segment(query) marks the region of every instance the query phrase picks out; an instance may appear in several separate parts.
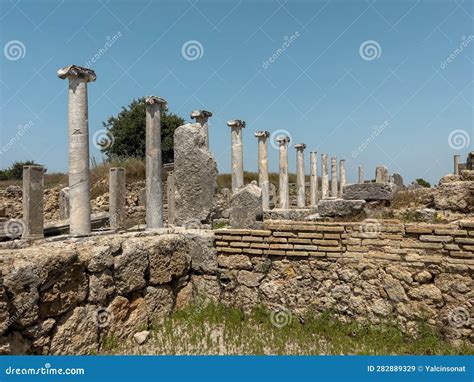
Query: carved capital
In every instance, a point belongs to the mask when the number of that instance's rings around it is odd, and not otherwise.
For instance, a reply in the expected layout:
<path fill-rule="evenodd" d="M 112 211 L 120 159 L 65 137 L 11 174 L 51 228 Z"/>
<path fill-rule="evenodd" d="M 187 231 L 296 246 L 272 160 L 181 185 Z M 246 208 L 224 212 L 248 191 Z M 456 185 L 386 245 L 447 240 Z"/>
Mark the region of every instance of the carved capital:
<path fill-rule="evenodd" d="M 256 131 L 255 133 L 255 137 L 260 138 L 268 138 L 270 136 L 270 132 L 268 131 Z"/>
<path fill-rule="evenodd" d="M 229 120 L 227 123 L 228 126 L 231 127 L 236 127 L 245 128 L 246 124 L 245 121 L 241 120 Z"/>
<path fill-rule="evenodd" d="M 58 70 L 57 74 L 60 79 L 75 79 L 77 78 L 84 79 L 88 82 L 92 82 L 96 80 L 96 75 L 94 71 L 90 69 L 74 65 L 69 66 L 65 67 Z"/>
<path fill-rule="evenodd" d="M 168 110 L 168 108 L 167 101 L 162 98 L 155 96 L 147 96 L 145 99 L 145 103 L 147 106 L 151 106 L 152 105 L 157 104 L 160 106 L 161 110 Z"/>

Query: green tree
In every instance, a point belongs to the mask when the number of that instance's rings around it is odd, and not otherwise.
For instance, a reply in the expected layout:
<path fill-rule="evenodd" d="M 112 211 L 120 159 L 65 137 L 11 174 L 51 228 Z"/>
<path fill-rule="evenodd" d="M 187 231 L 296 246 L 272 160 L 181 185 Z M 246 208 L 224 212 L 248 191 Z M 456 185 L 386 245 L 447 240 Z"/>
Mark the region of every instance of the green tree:
<path fill-rule="evenodd" d="M 117 116 L 111 116 L 103 125 L 111 136 L 113 143 L 109 145 L 105 144 L 102 150 L 106 155 L 108 159 L 132 157 L 145 159 L 145 147 L 146 143 L 145 132 L 145 126 L 146 122 L 144 97 L 131 102 L 127 107 L 123 107 Z M 166 112 L 162 112 L 162 133 L 161 137 L 162 147 L 163 163 L 169 163 L 173 162 L 174 132 L 176 128 L 185 123 L 184 119 L 172 113 Z"/>
<path fill-rule="evenodd" d="M 18 162 L 14 162 L 10 167 L 3 170 L 0 170 L 0 180 L 21 180 L 23 176 L 23 166 L 31 165 L 35 165 L 38 164 L 33 161 L 28 160 L 26 161 Z"/>
<path fill-rule="evenodd" d="M 417 178 L 419 179 L 416 179 L 416 182 L 421 186 L 426 188 L 430 188 L 431 187 L 430 183 L 425 180 L 421 178 Z"/>

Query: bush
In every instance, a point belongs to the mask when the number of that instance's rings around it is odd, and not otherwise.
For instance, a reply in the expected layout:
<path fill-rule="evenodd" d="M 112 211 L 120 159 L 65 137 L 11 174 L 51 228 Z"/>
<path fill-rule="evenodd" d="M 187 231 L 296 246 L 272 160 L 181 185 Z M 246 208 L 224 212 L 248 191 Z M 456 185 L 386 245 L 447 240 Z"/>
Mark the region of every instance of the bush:
<path fill-rule="evenodd" d="M 419 179 L 416 179 L 416 182 L 421 186 L 426 188 L 430 188 L 431 187 L 430 183 L 421 178 L 417 178 Z"/>
<path fill-rule="evenodd" d="M 27 160 L 29 161 L 18 162 L 14 162 L 11 167 L 8 168 L 3 170 L 0 170 L 0 181 L 9 180 L 21 180 L 23 176 L 23 166 L 32 165 L 36 165 L 38 164 L 33 161 L 31 161 Z"/>

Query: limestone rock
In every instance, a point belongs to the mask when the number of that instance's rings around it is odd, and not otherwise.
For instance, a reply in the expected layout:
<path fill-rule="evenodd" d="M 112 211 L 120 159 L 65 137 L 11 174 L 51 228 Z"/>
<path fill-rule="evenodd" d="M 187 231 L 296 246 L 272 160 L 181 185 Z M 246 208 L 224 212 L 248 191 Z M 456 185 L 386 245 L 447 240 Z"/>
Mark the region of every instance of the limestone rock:
<path fill-rule="evenodd" d="M 449 210 L 467 213 L 474 212 L 474 181 L 454 181 L 456 182 L 442 183 L 434 190 L 434 202 L 436 209 L 443 210 Z"/>
<path fill-rule="evenodd" d="M 385 166 L 377 166 L 376 169 L 375 178 L 375 182 L 378 183 L 385 183 L 389 182 L 389 177 L 388 168 Z"/>
<path fill-rule="evenodd" d="M 244 255 L 219 255 L 217 259 L 218 265 L 223 268 L 240 269 L 244 269 L 249 270 L 253 267 L 251 262 L 248 256 Z"/>
<path fill-rule="evenodd" d="M 460 172 L 460 177 L 462 181 L 474 181 L 474 170 L 464 170 Z"/>
<path fill-rule="evenodd" d="M 115 293 L 115 288 L 112 271 L 108 269 L 98 273 L 94 273 L 89 276 L 89 292 L 88 301 L 98 304 L 104 304 L 107 299 Z"/>
<path fill-rule="evenodd" d="M 263 220 L 286 220 L 301 221 L 314 214 L 318 211 L 314 208 L 304 208 L 284 209 L 276 208 L 271 210 L 267 210 L 263 212 Z"/>
<path fill-rule="evenodd" d="M 426 283 L 432 280 L 433 277 L 431 273 L 425 270 L 424 270 L 420 272 L 416 274 L 415 273 L 414 280 L 420 283 Z"/>
<path fill-rule="evenodd" d="M 260 285 L 260 281 L 262 280 L 265 275 L 261 273 L 251 272 L 245 270 L 241 270 L 238 274 L 237 279 L 238 282 L 248 287 L 257 287 Z"/>
<path fill-rule="evenodd" d="M 150 332 L 148 331 L 142 331 L 137 333 L 136 333 L 133 337 L 135 341 L 138 345 L 142 345 L 143 344 L 147 341 L 150 334 Z"/>
<path fill-rule="evenodd" d="M 182 309 L 193 302 L 194 298 L 194 293 L 193 284 L 189 283 L 183 287 L 177 294 L 176 300 L 175 309 L 178 310 Z"/>
<path fill-rule="evenodd" d="M 261 221 L 263 220 L 262 197 L 262 193 L 261 188 L 254 184 L 249 184 L 235 191 L 231 198 L 231 206 L 230 223 L 233 228 L 255 228 L 257 229 L 261 227 Z"/>
<path fill-rule="evenodd" d="M 0 285 L 0 335 L 1 335 L 5 332 L 9 325 L 9 321 L 10 317 L 8 309 L 8 300 L 5 289 L 3 285 Z"/>
<path fill-rule="evenodd" d="M 382 284 L 384 289 L 387 293 L 390 299 L 395 302 L 406 301 L 408 300 L 404 289 L 400 282 L 388 274 L 384 279 Z"/>
<path fill-rule="evenodd" d="M 363 183 L 359 184 L 353 184 L 345 186 L 343 195 L 344 199 L 351 200 L 380 201 L 391 201 L 394 195 L 396 187 L 394 184 L 388 183 Z"/>
<path fill-rule="evenodd" d="M 170 314 L 173 308 L 174 299 L 173 290 L 168 286 L 159 286 L 155 287 L 147 287 L 145 291 L 144 297 L 150 318 L 158 317 L 162 317 Z"/>
<path fill-rule="evenodd" d="M 419 300 L 430 300 L 435 303 L 439 303 L 443 301 L 443 297 L 441 291 L 435 285 L 431 284 L 426 284 L 409 290 L 408 295 L 413 298 Z"/>
<path fill-rule="evenodd" d="M 114 260 L 113 256 L 120 250 L 120 246 L 116 244 L 104 244 L 106 245 L 95 246 L 89 250 L 91 254 L 87 267 L 88 271 L 93 272 L 101 272 L 110 267 L 114 264 Z"/>
<path fill-rule="evenodd" d="M 198 302 L 201 303 L 211 300 L 215 302 L 219 302 L 221 292 L 220 285 L 217 276 L 209 275 L 193 275 L 192 280 L 195 289 L 196 295 L 199 300 Z"/>
<path fill-rule="evenodd" d="M 214 235 L 212 231 L 199 230 L 198 232 L 186 231 L 184 235 L 186 239 L 187 247 L 187 251 L 191 257 L 191 267 L 193 271 L 210 274 L 215 273 L 217 266 L 217 254 L 214 245 Z"/>
<path fill-rule="evenodd" d="M 65 187 L 60 190 L 59 197 L 59 219 L 63 220 L 68 219 L 69 219 L 70 212 L 69 195 L 69 187 Z"/>
<path fill-rule="evenodd" d="M 30 353 L 31 345 L 31 341 L 25 338 L 18 332 L 14 331 L 5 336 L 0 336 L 0 355 L 22 355 Z"/>
<path fill-rule="evenodd" d="M 127 293 L 144 288 L 146 284 L 145 279 L 145 271 L 148 266 L 148 248 L 145 241 L 138 238 L 132 238 L 125 241 L 122 246 L 122 253 L 114 258 L 114 275 L 116 288 L 119 293 Z"/>
<path fill-rule="evenodd" d="M 324 199 L 319 202 L 317 208 L 318 214 L 322 217 L 359 217 L 364 214 L 363 209 L 366 203 L 365 200 L 355 200 L 333 199 Z"/>
<path fill-rule="evenodd" d="M 102 324 L 99 328 L 103 331 L 102 335 L 113 335 L 120 339 L 128 339 L 138 330 L 142 330 L 148 326 L 148 314 L 147 305 L 144 298 L 140 297 L 134 299 L 130 301 L 126 298 L 118 295 L 104 311 L 106 314 L 106 318 L 105 322 L 107 325 Z"/>

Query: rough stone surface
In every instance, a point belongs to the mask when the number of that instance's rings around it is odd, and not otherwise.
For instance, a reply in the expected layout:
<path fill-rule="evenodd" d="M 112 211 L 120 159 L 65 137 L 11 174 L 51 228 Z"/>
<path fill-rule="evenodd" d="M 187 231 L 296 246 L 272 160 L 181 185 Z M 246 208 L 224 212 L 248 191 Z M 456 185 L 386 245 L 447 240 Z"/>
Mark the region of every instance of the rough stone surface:
<path fill-rule="evenodd" d="M 366 203 L 365 200 L 359 200 L 329 199 L 323 199 L 318 203 L 317 208 L 318 214 L 322 217 L 357 217 L 365 214 L 363 210 Z"/>
<path fill-rule="evenodd" d="M 393 173 L 392 176 L 394 184 L 398 187 L 404 187 L 404 183 L 403 178 L 399 173 Z"/>
<path fill-rule="evenodd" d="M 305 218 L 317 212 L 317 208 L 307 208 L 303 209 L 274 209 L 267 211 L 263 211 L 263 216 L 264 220 L 289 220 L 300 221 L 305 220 Z"/>
<path fill-rule="evenodd" d="M 148 265 L 148 255 L 146 242 L 137 238 L 124 241 L 122 248 L 122 253 L 114 258 L 114 273 L 117 291 L 120 293 L 128 293 L 142 288 L 146 285 L 145 278 L 145 271 Z"/>
<path fill-rule="evenodd" d="M 468 213 L 469 212 L 474 212 L 474 181 L 455 181 L 442 183 L 434 190 L 434 200 L 435 208 L 441 210 L 448 210 Z"/>
<path fill-rule="evenodd" d="M 231 206 L 230 223 L 233 228 L 257 228 L 261 227 L 261 221 L 263 220 L 262 197 L 262 193 L 261 188 L 254 184 L 249 184 L 237 190 L 231 197 Z"/>
<path fill-rule="evenodd" d="M 388 168 L 385 166 L 378 166 L 376 167 L 375 178 L 375 182 L 378 183 L 385 183 L 389 182 L 389 177 Z"/>
<path fill-rule="evenodd" d="M 348 185 L 344 187 L 344 199 L 350 200 L 381 201 L 391 201 L 394 196 L 396 186 L 394 184 L 386 183 L 364 183 L 360 184 L 354 184 Z"/>
<path fill-rule="evenodd" d="M 69 187 L 65 187 L 60 190 L 59 199 L 59 218 L 64 220 L 69 218 L 70 211 L 69 198 Z"/>
<path fill-rule="evenodd" d="M 135 341 L 138 345 L 142 345 L 143 344 L 148 340 L 150 333 L 149 331 L 143 331 L 136 333 L 133 337 Z"/>

